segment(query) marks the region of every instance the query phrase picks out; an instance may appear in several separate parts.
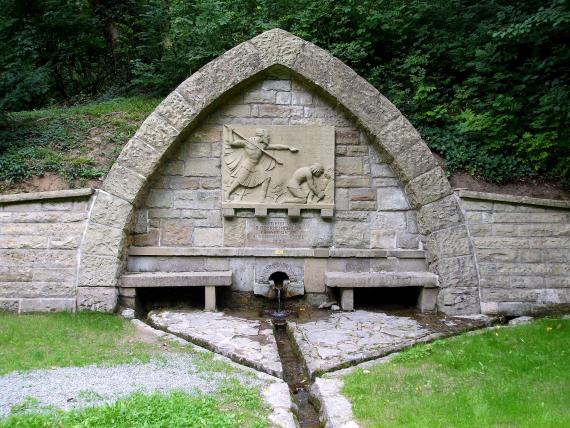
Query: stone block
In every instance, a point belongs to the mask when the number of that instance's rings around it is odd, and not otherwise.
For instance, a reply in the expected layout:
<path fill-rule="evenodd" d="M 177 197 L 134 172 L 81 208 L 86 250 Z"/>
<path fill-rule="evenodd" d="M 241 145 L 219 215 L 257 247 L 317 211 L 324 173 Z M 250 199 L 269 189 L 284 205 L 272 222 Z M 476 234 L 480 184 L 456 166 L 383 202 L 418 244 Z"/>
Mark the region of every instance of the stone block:
<path fill-rule="evenodd" d="M 165 287 L 190 287 L 213 286 L 231 286 L 232 282 L 232 271 L 217 271 L 215 272 L 155 272 L 133 273 L 124 274 L 121 278 L 121 286 L 127 288 Z"/>
<path fill-rule="evenodd" d="M 396 247 L 403 249 L 418 249 L 420 246 L 420 238 L 417 234 L 413 234 L 402 232 L 397 234 L 397 242 Z"/>
<path fill-rule="evenodd" d="M 327 259 L 322 259 L 306 258 L 304 264 L 304 277 L 305 293 L 324 293 L 326 290 L 324 277 L 327 269 Z"/>
<path fill-rule="evenodd" d="M 180 94 L 174 91 L 157 107 L 156 111 L 177 129 L 183 130 L 196 116 L 200 107 L 195 104 L 192 105 L 185 100 Z"/>
<path fill-rule="evenodd" d="M 186 161 L 187 158 L 206 158 L 211 157 L 212 148 L 212 144 L 207 142 L 195 142 L 193 141 L 188 143 L 184 146 L 185 150 L 184 156 Z"/>
<path fill-rule="evenodd" d="M 83 252 L 88 254 L 95 255 L 119 257 L 123 249 L 126 236 L 123 230 L 113 227 L 105 225 L 100 225 L 96 223 L 89 223 L 82 247 Z"/>
<path fill-rule="evenodd" d="M 370 229 L 370 248 L 395 249 L 396 247 L 396 232 L 392 230 L 380 229 Z"/>
<path fill-rule="evenodd" d="M 240 218 L 234 218 L 230 219 L 224 219 L 223 236 L 223 245 L 229 247 L 242 247 L 245 245 L 246 237 L 246 219 Z"/>
<path fill-rule="evenodd" d="M 410 180 L 406 186 L 406 192 L 413 207 L 418 207 L 441 199 L 453 193 L 453 192 L 445 176 L 443 171 L 439 166 L 431 170 Z"/>
<path fill-rule="evenodd" d="M 263 104 L 259 106 L 259 117 L 284 118 L 292 118 L 294 117 L 298 118 L 303 117 L 304 112 L 304 108 L 301 106 L 295 106 L 267 104 Z"/>
<path fill-rule="evenodd" d="M 431 233 L 426 239 L 427 248 L 432 260 L 444 257 L 452 257 L 470 255 L 472 252 L 470 241 L 466 227 L 462 225 Z"/>
<path fill-rule="evenodd" d="M 184 174 L 184 170 L 185 162 L 181 160 L 171 160 L 166 162 L 162 165 L 161 172 L 163 175 L 170 176 L 180 176 Z"/>
<path fill-rule="evenodd" d="M 216 311 L 216 287 L 214 286 L 206 286 L 205 289 L 205 305 L 204 310 L 207 311 Z"/>
<path fill-rule="evenodd" d="M 478 287 L 458 287 L 456 288 L 441 288 L 438 295 L 438 311 L 439 311 L 447 315 L 469 315 L 481 313 L 481 307 L 479 301 Z"/>
<path fill-rule="evenodd" d="M 160 225 L 161 225 L 160 244 L 163 246 L 188 246 L 192 245 L 194 228 L 193 221 L 188 219 L 162 219 Z"/>
<path fill-rule="evenodd" d="M 80 311 L 90 311 L 107 312 L 111 313 L 116 310 L 118 302 L 118 289 L 115 287 L 77 287 L 77 309 Z"/>
<path fill-rule="evenodd" d="M 220 158 L 192 158 L 186 162 L 184 170 L 184 176 L 217 177 L 221 175 Z"/>
<path fill-rule="evenodd" d="M 145 183 L 146 178 L 138 173 L 118 163 L 115 163 L 108 174 L 104 182 L 102 189 L 107 192 L 120 198 L 132 204 L 137 197 L 139 191 Z"/>
<path fill-rule="evenodd" d="M 262 82 L 262 89 L 266 90 L 289 91 L 291 90 L 291 80 L 289 79 L 285 79 L 273 80 L 267 79 Z"/>
<path fill-rule="evenodd" d="M 392 166 L 397 175 L 401 178 L 404 184 L 417 177 L 439 166 L 426 144 L 422 141 L 419 141 L 407 149 L 399 153 L 394 159 Z"/>
<path fill-rule="evenodd" d="M 378 211 L 406 210 L 410 208 L 406 197 L 402 189 L 398 187 L 389 187 L 385 188 L 381 188 L 377 190 L 377 201 Z"/>
<path fill-rule="evenodd" d="M 96 196 L 96 200 L 92 209 L 90 219 L 91 221 L 99 224 L 121 228 L 128 224 L 132 214 L 132 204 L 121 198 L 101 190 L 98 190 Z"/>
<path fill-rule="evenodd" d="M 281 64 L 286 66 L 292 68 L 305 42 L 285 31 L 279 29 L 275 29 L 263 33 L 252 39 L 249 43 L 258 48 L 264 65 L 269 66 L 276 64 Z"/>
<path fill-rule="evenodd" d="M 2 236 L 2 239 L 0 241 L 0 248 L 9 249 L 33 249 L 48 248 L 48 237 L 42 236 L 34 236 L 21 235 L 19 236 Z"/>
<path fill-rule="evenodd" d="M 349 207 L 351 210 L 360 211 L 375 211 L 376 209 L 376 202 L 374 201 L 355 201 L 349 203 Z"/>
<path fill-rule="evenodd" d="M 160 229 L 156 228 L 150 228 L 147 233 L 140 234 L 136 234 L 132 235 L 132 245 L 137 246 L 158 246 L 160 237 Z"/>
<path fill-rule="evenodd" d="M 77 260 L 77 254 L 76 250 L 61 250 L 27 249 L 0 249 L 0 265 L 9 266 L 28 266 L 32 265 L 35 267 L 72 267 L 76 266 Z"/>
<path fill-rule="evenodd" d="M 375 201 L 376 197 L 376 193 L 374 189 L 368 188 L 355 188 L 349 190 L 350 200 L 353 201 Z"/>
<path fill-rule="evenodd" d="M 0 313 L 1 311 L 12 312 L 18 312 L 20 307 L 20 299 L 8 299 L 0 298 Z"/>
<path fill-rule="evenodd" d="M 167 177 L 167 183 L 166 188 L 174 190 L 195 190 L 201 187 L 201 179 L 197 177 L 172 176 L 171 176 Z"/>
<path fill-rule="evenodd" d="M 173 206 L 173 192 L 166 190 L 150 190 L 147 197 L 145 201 L 145 206 L 153 208 L 169 208 Z"/>
<path fill-rule="evenodd" d="M 439 276 L 440 282 L 442 288 L 463 288 L 461 287 L 478 288 L 478 283 L 477 274 L 474 260 L 472 256 L 462 256 L 458 257 L 448 258 L 441 259 L 430 265 L 430 270 L 437 274 Z"/>
<path fill-rule="evenodd" d="M 33 268 L 33 281 L 40 282 L 56 282 L 60 283 L 67 282 L 75 282 L 76 272 L 76 268 Z M 1 277 L 3 281 L 7 280 L 3 277 Z"/>
<path fill-rule="evenodd" d="M 434 288 L 422 288 L 418 300 L 418 309 L 422 312 L 432 312 L 436 310 L 437 298 L 440 289 Z"/>
<path fill-rule="evenodd" d="M 134 226 L 133 233 L 146 233 L 148 229 L 149 221 L 148 213 L 148 209 L 141 208 L 136 210 L 134 214 L 135 221 Z"/>
<path fill-rule="evenodd" d="M 335 246 L 340 247 L 367 248 L 369 247 L 370 239 L 370 231 L 367 223 L 363 223 L 350 221 L 336 221 L 334 229 L 334 242 Z"/>
<path fill-rule="evenodd" d="M 122 263 L 119 259 L 111 257 L 83 254 L 81 260 L 78 284 L 80 287 L 85 286 L 95 286 L 112 287 L 117 284 L 117 280 Z"/>
<path fill-rule="evenodd" d="M 206 125 L 202 125 L 197 128 L 192 133 L 189 141 L 193 142 L 197 142 L 214 143 L 221 141 L 222 135 L 222 131 L 221 127 L 217 126 Z"/>
<path fill-rule="evenodd" d="M 406 287 L 424 287 L 431 288 L 438 287 L 438 276 L 429 272 L 327 272 L 325 275 L 325 283 L 328 287 L 349 288 L 370 288 L 387 287 L 391 288 Z"/>
<path fill-rule="evenodd" d="M 311 105 L 313 102 L 313 97 L 311 93 L 305 92 L 294 91 L 290 94 L 292 95 L 291 102 L 292 105 Z"/>
<path fill-rule="evenodd" d="M 191 190 L 189 191 L 176 191 L 175 194 L 174 208 L 201 210 L 219 209 L 221 206 L 221 190 Z"/>
<path fill-rule="evenodd" d="M 277 92 L 276 94 L 275 103 L 279 105 L 290 105 L 291 103 L 291 93 L 289 92 Z"/>
<path fill-rule="evenodd" d="M 19 265 L 13 265 L 11 266 L 0 266 L 0 277 L 2 280 L 7 282 L 10 281 L 22 282 L 31 281 L 34 273 L 37 271 L 37 268 L 26 267 Z"/>
<path fill-rule="evenodd" d="M 155 112 L 146 118 L 136 133 L 135 137 L 147 143 L 157 150 L 157 155 L 160 156 L 173 144 L 181 132 L 173 126 L 163 117 Z"/>
<path fill-rule="evenodd" d="M 67 311 L 71 312 L 75 311 L 75 298 L 32 298 L 28 299 L 22 299 L 20 305 L 20 313 L 39 312 L 54 312 Z"/>
<path fill-rule="evenodd" d="M 230 262 L 230 267 L 232 271 L 233 278 L 232 289 L 237 291 L 246 292 L 252 292 L 254 287 L 255 277 L 255 265 L 253 259 L 231 257 Z"/>
<path fill-rule="evenodd" d="M 133 137 L 124 148 L 118 158 L 118 162 L 119 162 L 126 167 L 144 176 L 150 176 L 154 171 L 159 161 L 161 153 L 157 152 L 153 147 L 137 138 Z"/>
<path fill-rule="evenodd" d="M 75 283 L 72 277 L 67 279 L 68 282 L 39 282 L 39 281 L 20 283 L 16 282 L 0 282 L 0 297 L 5 298 L 70 298 L 75 296 Z"/>
<path fill-rule="evenodd" d="M 347 311 L 353 311 L 354 309 L 354 292 L 352 288 L 342 288 L 340 291 L 341 302 L 340 302 L 342 310 Z"/>
<path fill-rule="evenodd" d="M 398 231 L 405 231 L 407 226 L 407 220 L 405 211 L 381 211 L 381 212 L 370 213 L 370 227 L 378 229 L 390 229 Z"/>
<path fill-rule="evenodd" d="M 445 228 L 460 224 L 463 220 L 463 216 L 459 205 L 455 196 L 451 195 L 438 201 L 425 205 L 420 208 L 418 218 L 419 222 L 423 227 L 426 233 L 430 233 Z"/>
<path fill-rule="evenodd" d="M 256 103 L 260 104 L 267 103 L 274 103 L 276 99 L 276 91 L 268 90 L 256 90 L 252 91 L 247 91 L 244 96 L 244 103 Z"/>
<path fill-rule="evenodd" d="M 346 175 L 350 176 L 357 175 L 362 175 L 364 172 L 362 159 L 359 157 L 352 157 L 348 158 L 336 158 L 336 175 Z M 364 185 L 359 187 L 365 187 Z"/>
<path fill-rule="evenodd" d="M 372 162 L 371 165 L 371 173 L 372 177 L 377 178 L 386 178 L 395 179 L 395 175 L 391 167 L 387 164 L 381 164 Z M 392 180 L 395 181 L 399 186 L 398 180 Z"/>
<path fill-rule="evenodd" d="M 198 227 L 194 229 L 193 236 L 193 245 L 200 247 L 217 247 L 222 246 L 223 242 L 223 228 L 198 228 Z"/>
<path fill-rule="evenodd" d="M 335 179 L 335 186 L 338 190 L 338 188 L 355 188 L 370 187 L 371 183 L 370 182 L 370 178 L 366 176 L 336 176 Z"/>

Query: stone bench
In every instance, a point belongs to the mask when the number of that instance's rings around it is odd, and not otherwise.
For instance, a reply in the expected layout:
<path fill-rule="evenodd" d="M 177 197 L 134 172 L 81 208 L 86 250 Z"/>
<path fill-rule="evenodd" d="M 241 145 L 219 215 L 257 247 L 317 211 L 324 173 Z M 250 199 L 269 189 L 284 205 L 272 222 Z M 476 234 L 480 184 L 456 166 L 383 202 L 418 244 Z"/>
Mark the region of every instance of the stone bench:
<path fill-rule="evenodd" d="M 339 288 L 341 291 L 341 306 L 343 310 L 354 310 L 354 288 L 403 287 L 421 287 L 421 291 L 418 299 L 418 307 L 422 312 L 427 311 L 433 311 L 435 308 L 439 284 L 437 275 L 429 272 L 359 272 L 352 273 L 341 272 L 325 272 L 325 286 L 333 288 Z"/>
<path fill-rule="evenodd" d="M 232 271 L 217 271 L 215 272 L 154 272 L 132 273 L 124 274 L 121 279 L 122 289 L 152 288 L 171 287 L 205 287 L 205 311 L 216 311 L 216 295 L 215 288 L 221 286 L 226 287 L 232 284 Z"/>

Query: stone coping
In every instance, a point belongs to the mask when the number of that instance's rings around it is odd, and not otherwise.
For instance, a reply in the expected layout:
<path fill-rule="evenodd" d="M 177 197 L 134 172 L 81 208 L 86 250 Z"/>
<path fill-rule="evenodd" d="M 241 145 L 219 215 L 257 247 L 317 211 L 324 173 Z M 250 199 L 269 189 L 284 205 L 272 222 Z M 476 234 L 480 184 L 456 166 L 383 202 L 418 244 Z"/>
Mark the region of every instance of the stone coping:
<path fill-rule="evenodd" d="M 566 209 L 570 209 L 570 201 L 538 198 L 505 194 L 490 193 L 465 190 L 458 190 L 457 192 L 460 197 L 466 199 L 472 199 L 519 204 L 541 206 Z"/>
<path fill-rule="evenodd" d="M 63 199 L 84 198 L 89 197 L 94 193 L 95 189 L 89 188 L 82 188 L 80 189 L 63 190 L 40 192 L 22 193 L 14 194 L 0 195 L 0 204 L 40 201 L 46 200 Z"/>
<path fill-rule="evenodd" d="M 409 258 L 425 258 L 425 250 L 392 250 L 370 249 L 332 248 L 260 248 L 238 247 L 129 247 L 128 256 L 189 256 L 226 257 L 230 256 L 237 257 L 297 257 L 334 258 L 356 257 L 357 258 L 384 258 L 388 257 Z"/>

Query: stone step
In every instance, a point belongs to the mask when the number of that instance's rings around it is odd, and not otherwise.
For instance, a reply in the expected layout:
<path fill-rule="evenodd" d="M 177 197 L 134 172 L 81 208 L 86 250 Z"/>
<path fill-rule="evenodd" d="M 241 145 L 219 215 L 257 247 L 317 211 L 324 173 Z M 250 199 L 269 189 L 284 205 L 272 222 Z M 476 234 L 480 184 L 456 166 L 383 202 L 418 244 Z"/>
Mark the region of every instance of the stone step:
<path fill-rule="evenodd" d="M 231 286 L 232 282 L 232 271 L 215 271 L 213 272 L 154 272 L 132 273 L 124 274 L 121 279 L 122 287 L 129 288 L 156 287 L 170 287 L 227 286 Z"/>
<path fill-rule="evenodd" d="M 329 287 L 348 288 L 383 287 L 413 287 L 434 288 L 439 287 L 438 276 L 430 272 L 325 272 L 325 285 Z"/>

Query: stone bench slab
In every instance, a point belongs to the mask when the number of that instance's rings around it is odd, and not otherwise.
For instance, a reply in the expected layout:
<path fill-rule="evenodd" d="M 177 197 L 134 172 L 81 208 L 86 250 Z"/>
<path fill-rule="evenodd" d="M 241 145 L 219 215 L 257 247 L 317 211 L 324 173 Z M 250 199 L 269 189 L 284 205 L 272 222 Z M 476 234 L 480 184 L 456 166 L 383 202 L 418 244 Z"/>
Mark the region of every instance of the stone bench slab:
<path fill-rule="evenodd" d="M 325 277 L 325 283 L 327 287 L 350 288 L 364 288 L 369 287 L 373 288 L 380 287 L 414 287 L 435 288 L 439 286 L 438 280 L 438 276 L 430 272 L 365 272 L 359 273 L 349 272 L 326 272 Z"/>
<path fill-rule="evenodd" d="M 134 273 L 126 274 L 122 276 L 122 287 L 129 288 L 156 287 L 173 287 L 222 286 L 231 286 L 232 282 L 232 271 L 217 271 L 215 272 L 156 272 Z"/>

